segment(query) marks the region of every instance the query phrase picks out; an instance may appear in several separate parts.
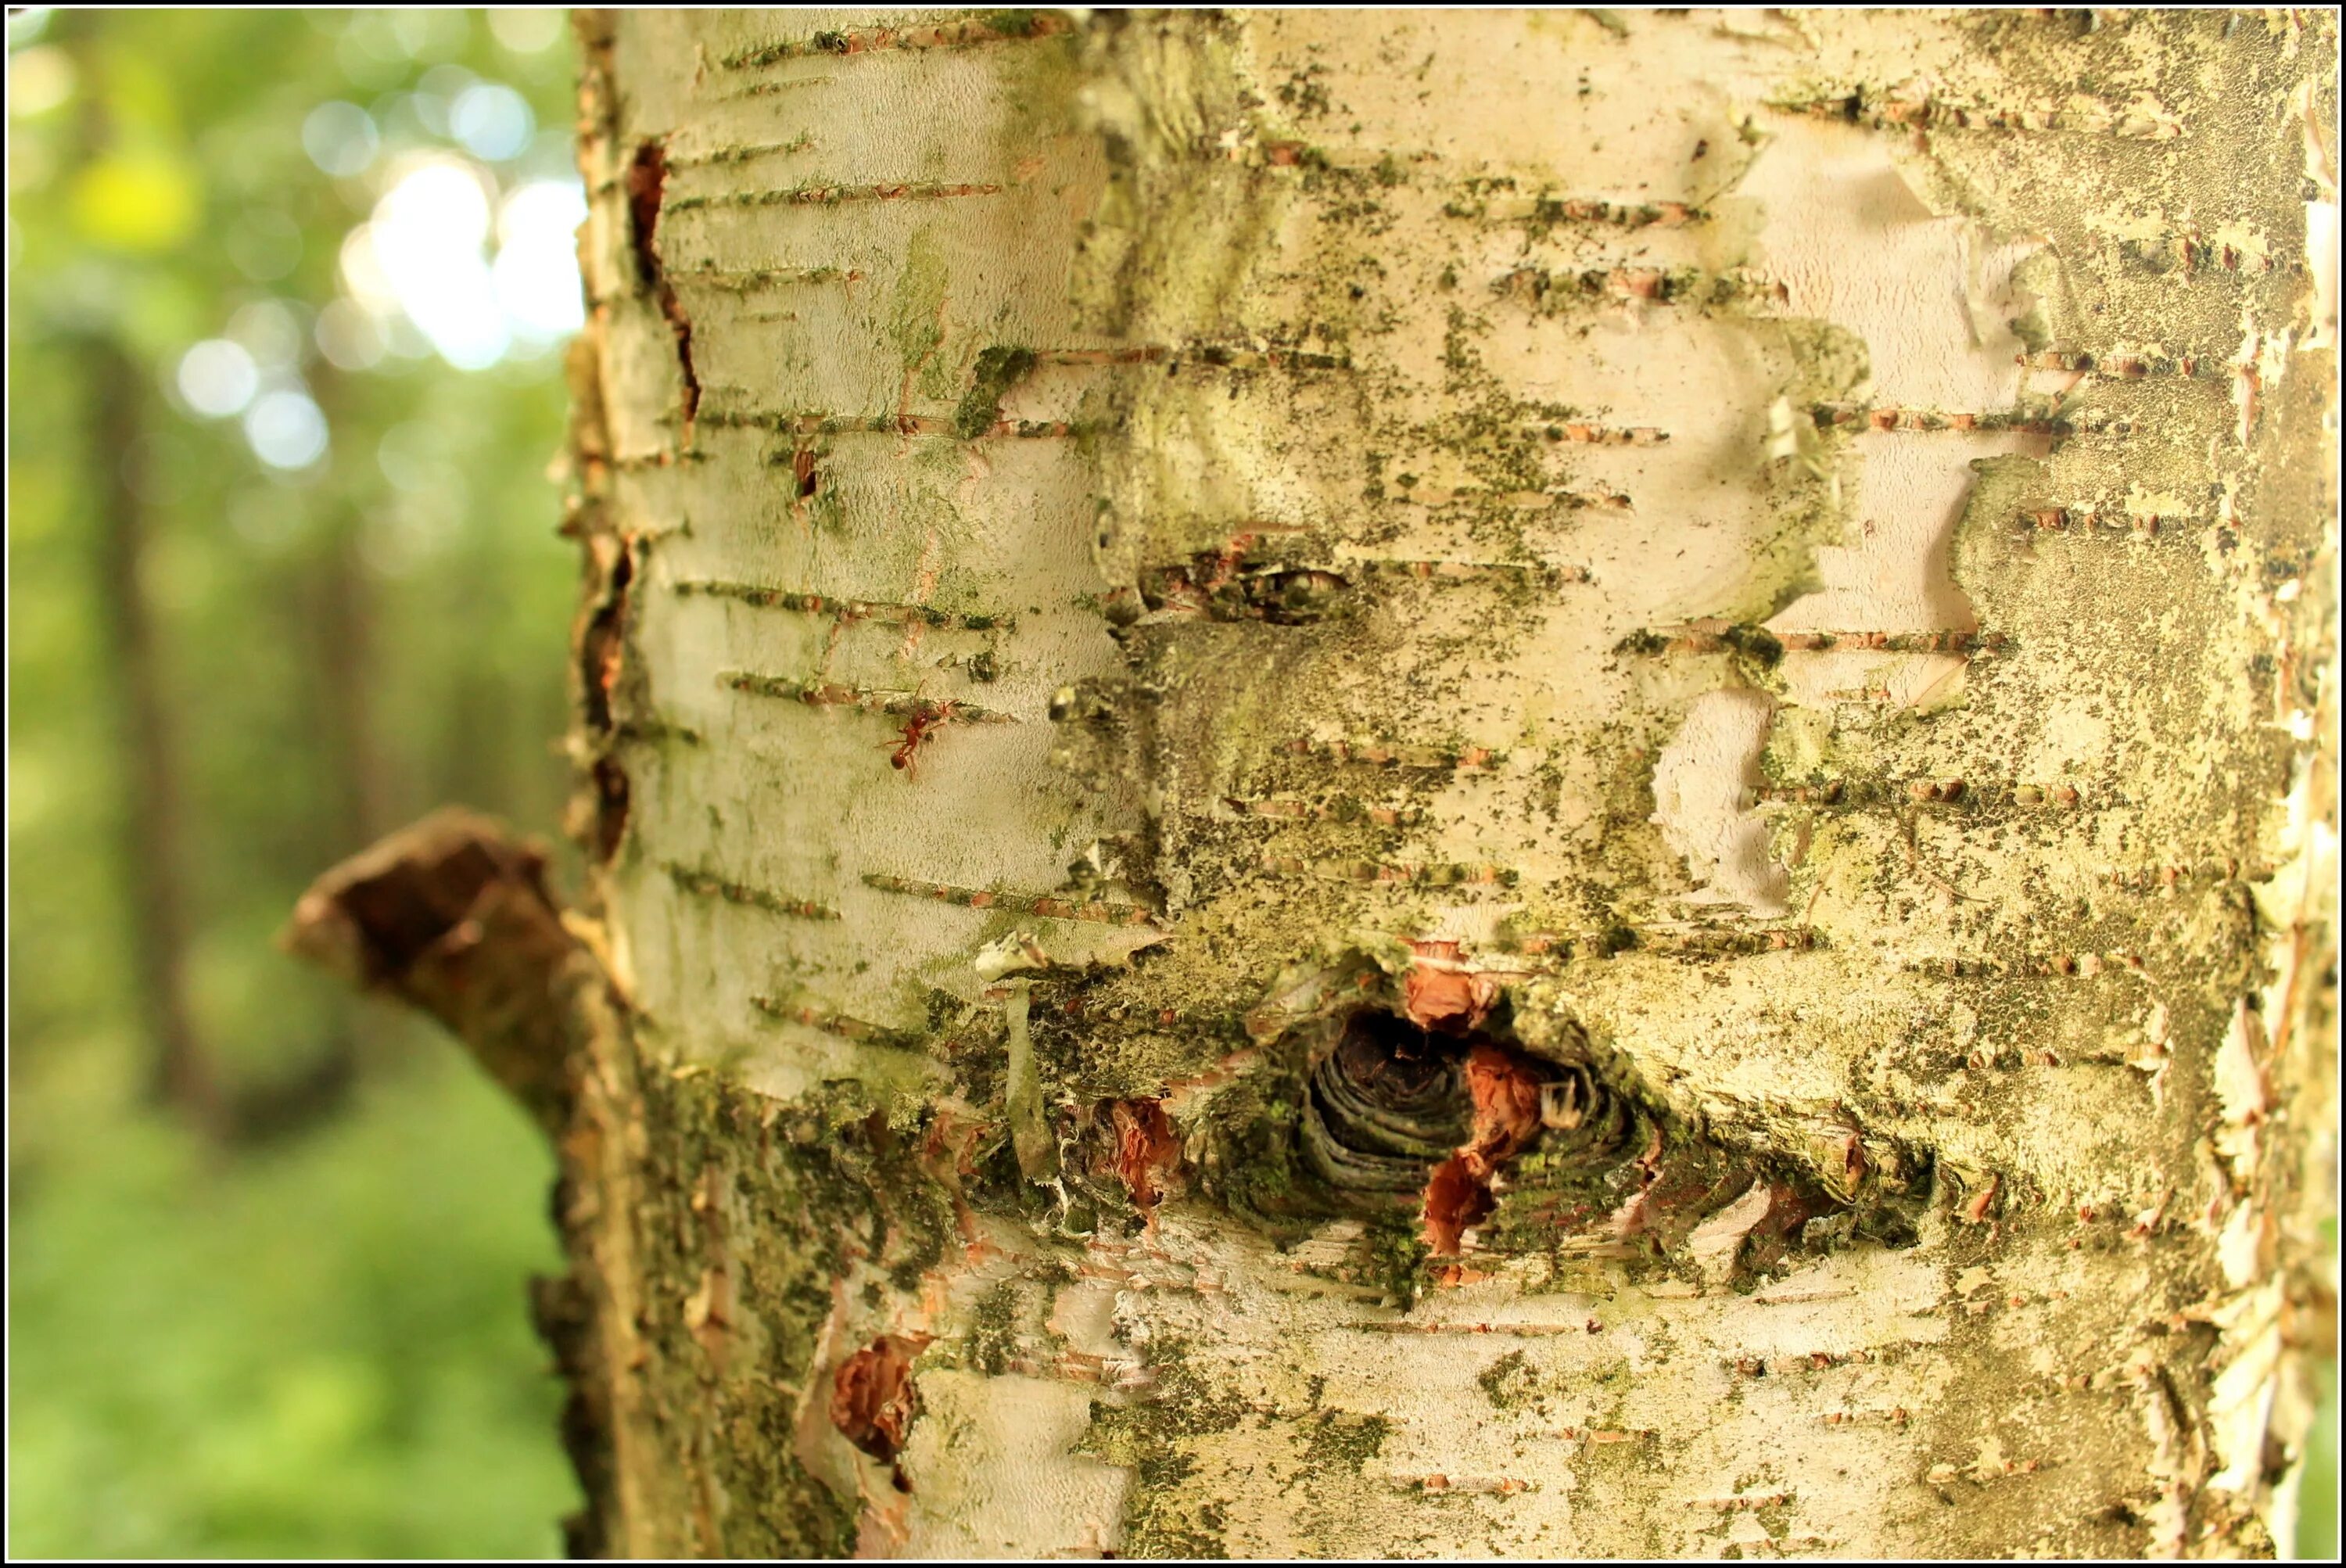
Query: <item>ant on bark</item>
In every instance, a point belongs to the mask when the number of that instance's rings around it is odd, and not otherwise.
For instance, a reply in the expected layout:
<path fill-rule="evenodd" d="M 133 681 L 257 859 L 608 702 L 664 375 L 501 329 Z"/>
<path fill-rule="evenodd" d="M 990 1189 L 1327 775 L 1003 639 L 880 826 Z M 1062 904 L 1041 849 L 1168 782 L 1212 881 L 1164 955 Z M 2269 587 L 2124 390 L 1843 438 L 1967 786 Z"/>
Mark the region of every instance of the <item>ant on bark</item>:
<path fill-rule="evenodd" d="M 901 741 L 894 744 L 891 762 L 893 769 L 906 773 L 908 779 L 917 777 L 914 760 L 917 750 L 930 737 L 930 732 L 951 718 L 959 705 L 951 700 L 933 702 L 923 698 L 916 698 L 903 728 Z"/>

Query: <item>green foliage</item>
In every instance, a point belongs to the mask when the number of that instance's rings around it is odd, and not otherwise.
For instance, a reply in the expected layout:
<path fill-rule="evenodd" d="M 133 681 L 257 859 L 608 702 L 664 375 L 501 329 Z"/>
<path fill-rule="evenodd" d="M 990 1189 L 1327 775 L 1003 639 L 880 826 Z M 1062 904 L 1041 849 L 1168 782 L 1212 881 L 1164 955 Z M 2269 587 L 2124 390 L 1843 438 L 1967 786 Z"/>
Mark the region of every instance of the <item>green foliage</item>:
<path fill-rule="evenodd" d="M 14 1174 L 9 1534 L 24 1556 L 549 1556 L 558 1553 L 557 1518 L 576 1506 L 576 1483 L 552 1435 L 561 1394 L 525 1318 L 524 1276 L 560 1263 L 543 1210 L 552 1160 L 526 1119 L 444 1044 L 417 1039 L 415 1069 L 372 1084 L 332 1132 L 262 1154 L 223 1160 L 183 1131 L 121 1110 L 128 1085 L 107 1068 L 128 1055 L 94 1039 L 57 1060 L 18 1102 Z"/>
<path fill-rule="evenodd" d="M 2335 1560 L 2339 1547 L 2338 1520 L 2340 1490 L 2339 1442 L 2341 1420 L 2338 1363 L 2334 1352 L 2318 1365 L 2321 1394 L 2319 1410 L 2305 1447 L 2294 1556 L 2300 1560 Z M 2338 1248 L 2338 1224 L 2334 1217 L 2323 1223 L 2323 1236 L 2334 1269 Z"/>
<path fill-rule="evenodd" d="M 359 1007 L 270 944 L 308 881 L 372 836 L 455 799 L 550 834 L 566 789 L 564 651 L 577 572 L 545 472 L 564 428 L 558 345 L 541 340 L 478 370 L 459 371 L 398 310 L 358 300 L 345 252 L 391 188 L 423 162 L 464 170 L 498 200 L 570 169 L 571 46 L 559 20 L 506 13 L 21 12 L 9 17 L 9 560 L 10 1540 L 28 1555 L 551 1555 L 576 1492 L 554 1432 L 560 1393 L 527 1324 L 524 1278 L 557 1263 L 544 1205 L 551 1162 L 525 1123 L 425 1030 Z M 138 575 L 168 746 L 186 1003 L 204 1051 L 232 1095 L 282 1087 L 334 1061 L 355 1064 L 354 1095 L 311 1107 L 272 1140 L 208 1141 L 145 1098 L 150 1066 L 132 917 L 164 882 L 134 857 L 126 672 L 106 563 L 108 494 L 127 473 L 137 495 Z M 182 356 L 208 339 L 240 342 L 270 391 L 312 399 L 331 444 L 314 463 L 273 466 L 241 411 L 206 417 L 185 396 Z M 311 117 L 334 102 L 363 124 L 372 156 L 327 173 Z"/>

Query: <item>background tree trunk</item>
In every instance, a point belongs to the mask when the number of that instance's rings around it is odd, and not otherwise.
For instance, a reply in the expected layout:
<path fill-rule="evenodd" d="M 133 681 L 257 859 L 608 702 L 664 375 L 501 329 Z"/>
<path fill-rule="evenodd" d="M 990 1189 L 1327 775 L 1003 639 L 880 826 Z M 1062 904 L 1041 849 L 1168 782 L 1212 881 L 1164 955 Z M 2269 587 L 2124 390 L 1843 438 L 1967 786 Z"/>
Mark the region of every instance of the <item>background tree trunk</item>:
<path fill-rule="evenodd" d="M 139 366 L 113 344 L 92 340 L 86 352 L 91 367 L 92 423 L 100 467 L 91 477 L 100 527 L 98 560 L 105 641 L 120 706 L 119 735 L 124 795 L 120 807 L 120 875 L 130 931 L 138 1017 L 148 1039 L 149 1095 L 204 1135 L 219 1137 L 228 1130 L 229 1112 L 215 1062 L 198 1028 L 187 983 L 189 922 L 181 822 L 184 789 L 166 665 L 142 570 L 148 556 L 148 516 L 139 481 L 148 460 L 142 408 L 149 397 Z"/>
<path fill-rule="evenodd" d="M 590 563 L 577 647 L 590 910 L 566 928 L 598 970 L 552 1108 L 575 1269 L 539 1305 L 577 1390 L 568 1430 L 593 1501 L 574 1543 L 615 1553 L 2220 1554 L 2273 1549 L 2308 1410 L 2301 1354 L 2331 1309 L 2319 1250 L 2334 1150 L 2335 25 L 2328 17 L 2081 14 L 751 15 L 698 12 L 584 17 L 586 332 L 576 353 L 576 531 Z"/>

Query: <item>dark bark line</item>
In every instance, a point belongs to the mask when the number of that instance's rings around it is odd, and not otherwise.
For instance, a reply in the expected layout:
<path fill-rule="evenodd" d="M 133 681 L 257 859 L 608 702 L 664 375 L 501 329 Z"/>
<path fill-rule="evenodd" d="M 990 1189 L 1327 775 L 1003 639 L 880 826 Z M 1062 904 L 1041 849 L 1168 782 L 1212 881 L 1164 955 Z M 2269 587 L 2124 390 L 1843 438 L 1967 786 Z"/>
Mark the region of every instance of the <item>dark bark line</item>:
<path fill-rule="evenodd" d="M 635 542 L 620 536 L 611 524 L 607 505 L 613 463 L 598 366 L 606 303 L 591 300 L 589 326 L 572 345 L 566 366 L 571 399 L 569 456 L 571 487 L 560 532 L 580 545 L 583 575 L 579 610 L 572 629 L 571 682 L 576 728 L 572 744 L 578 784 L 565 827 L 598 867 L 617 855 L 627 827 L 630 787 L 620 753 L 631 718 L 648 709 L 624 684 L 628 592 L 635 577 Z M 573 16 L 581 53 L 578 133 L 582 173 L 592 182 L 591 150 L 616 145 L 618 102 L 611 74 L 611 19 L 603 13 L 581 10 Z M 629 204 L 641 260 L 637 285 L 666 304 L 673 299 L 652 249 L 662 179 L 655 173 L 646 190 L 653 208 L 648 214 L 635 199 Z M 679 339 L 688 428 L 698 392 L 690 376 L 688 328 Z"/>

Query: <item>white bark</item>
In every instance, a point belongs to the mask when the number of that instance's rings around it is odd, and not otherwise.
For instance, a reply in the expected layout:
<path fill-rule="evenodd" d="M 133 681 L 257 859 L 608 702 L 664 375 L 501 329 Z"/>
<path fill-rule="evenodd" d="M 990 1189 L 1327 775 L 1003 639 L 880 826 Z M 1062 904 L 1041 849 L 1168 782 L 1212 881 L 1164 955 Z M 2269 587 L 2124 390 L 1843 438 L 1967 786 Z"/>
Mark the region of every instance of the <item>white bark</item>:
<path fill-rule="evenodd" d="M 2335 356 L 2334 22 L 2312 15 L 1535 13 L 855 15 L 647 12 L 589 22 L 580 525 L 597 567 L 584 652 L 611 722 L 581 731 L 611 843 L 595 936 L 632 1012 L 573 1156 L 572 1232 L 596 1297 L 615 1467 L 611 1547 L 741 1552 L 808 1542 L 902 1553 L 2121 1554 L 2270 1551 L 2295 1445 L 2334 1138 Z M 1294 1136 L 1302 1081 L 1355 1008 L 1474 1029 L 1535 1075 L 1583 1070 L 1660 1140 L 1601 1207 L 1560 1086 L 1537 1144 L 1477 1140 L 1497 1206 L 1452 1257 L 1395 1255 L 1409 1214 L 1298 1217 L 1259 1140 Z M 859 1445 L 840 1391 L 902 1351 L 909 1422 Z"/>

